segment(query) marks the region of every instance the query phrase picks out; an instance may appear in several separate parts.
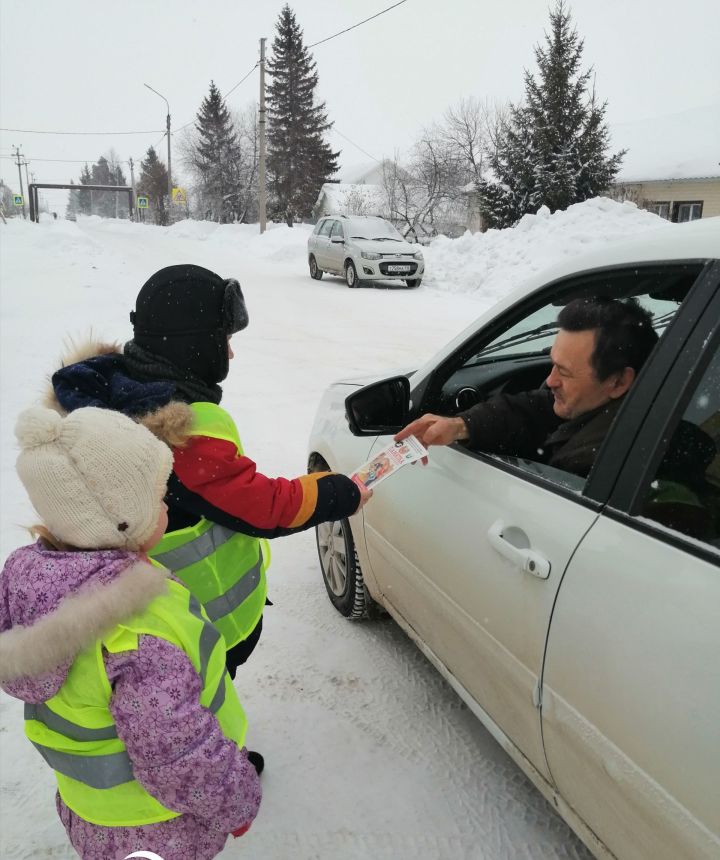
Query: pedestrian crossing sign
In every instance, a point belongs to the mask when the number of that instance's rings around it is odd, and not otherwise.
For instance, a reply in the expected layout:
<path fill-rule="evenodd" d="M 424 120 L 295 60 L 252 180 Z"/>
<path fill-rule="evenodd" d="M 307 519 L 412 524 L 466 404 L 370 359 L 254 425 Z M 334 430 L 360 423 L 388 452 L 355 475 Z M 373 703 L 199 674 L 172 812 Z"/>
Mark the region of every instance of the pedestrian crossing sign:
<path fill-rule="evenodd" d="M 24 199 L 23 195 L 18 194 L 14 194 L 16 195 L 13 195 L 13 201 L 15 206 L 23 206 L 24 204 Z"/>
<path fill-rule="evenodd" d="M 137 196 L 137 209 L 145 209 L 149 208 L 149 198 L 146 196 Z"/>

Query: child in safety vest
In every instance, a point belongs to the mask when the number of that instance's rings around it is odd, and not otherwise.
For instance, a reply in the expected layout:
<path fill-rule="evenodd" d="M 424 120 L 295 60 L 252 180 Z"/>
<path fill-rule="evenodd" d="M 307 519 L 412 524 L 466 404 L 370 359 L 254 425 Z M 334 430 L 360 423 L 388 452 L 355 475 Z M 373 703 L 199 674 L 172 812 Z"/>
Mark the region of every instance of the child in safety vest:
<path fill-rule="evenodd" d="M 49 404 L 67 414 L 80 407 L 98 406 L 123 412 L 143 424 L 173 449 L 174 461 L 166 498 L 170 520 L 165 534 L 148 555 L 173 571 L 198 599 L 227 643 L 227 669 L 234 678 L 237 667 L 245 662 L 259 641 L 267 598 L 268 540 L 352 516 L 372 496 L 372 491 L 318 463 L 318 471 L 291 479 L 265 476 L 244 449 L 235 420 L 220 406 L 233 352 L 229 338 L 248 327 L 249 317 L 242 289 L 236 278 L 225 279 L 200 265 L 184 264 L 165 267 L 153 274 L 141 288 L 132 312 L 133 338 L 122 347 L 92 343 L 76 347 L 53 374 Z"/>
<path fill-rule="evenodd" d="M 15 431 L 21 447 L 16 470 L 44 525 L 34 528 L 38 542 L 14 550 L 0 575 L 0 682 L 7 693 L 25 702 L 25 733 L 55 773 L 58 785 L 56 808 L 73 846 L 83 860 L 122 860 L 135 852 L 168 860 L 208 860 L 221 852 L 229 835 L 245 832 L 259 811 L 262 757 L 245 749 L 246 718 L 225 666 L 225 643 L 194 596 L 166 570 L 150 565 L 145 554 L 165 531 L 168 511 L 163 501 L 173 453 L 146 428 L 116 411 L 82 407 L 66 417 L 36 406 L 20 415 Z"/>

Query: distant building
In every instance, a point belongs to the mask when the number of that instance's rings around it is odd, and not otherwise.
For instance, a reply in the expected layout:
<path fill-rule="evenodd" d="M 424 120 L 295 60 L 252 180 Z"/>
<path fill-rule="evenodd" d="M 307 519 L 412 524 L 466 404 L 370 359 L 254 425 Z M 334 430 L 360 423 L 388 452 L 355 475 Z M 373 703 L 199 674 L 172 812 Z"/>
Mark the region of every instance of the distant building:
<path fill-rule="evenodd" d="M 634 201 L 639 206 L 677 223 L 720 215 L 720 103 L 706 108 L 694 109 L 677 114 L 630 123 L 613 127 L 613 149 L 624 148 L 628 149 L 622 168 L 611 190 L 612 196 L 617 199 Z"/>
<path fill-rule="evenodd" d="M 342 183 L 326 183 L 322 186 L 317 200 L 313 208 L 313 215 L 316 220 L 323 216 L 332 214 L 355 215 L 374 215 L 386 218 L 388 213 L 387 197 L 382 185 L 368 184 Z"/>

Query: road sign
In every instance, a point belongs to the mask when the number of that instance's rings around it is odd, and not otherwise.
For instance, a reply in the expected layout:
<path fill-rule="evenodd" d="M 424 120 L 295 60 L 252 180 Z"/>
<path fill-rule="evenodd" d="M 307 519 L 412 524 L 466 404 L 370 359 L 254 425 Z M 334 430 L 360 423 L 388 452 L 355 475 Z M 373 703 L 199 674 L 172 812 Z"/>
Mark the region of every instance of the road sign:
<path fill-rule="evenodd" d="M 149 209 L 149 198 L 146 196 L 137 196 L 137 209 Z"/>
<path fill-rule="evenodd" d="M 16 195 L 13 195 L 13 201 L 15 206 L 24 206 L 24 199 L 23 195 L 18 194 L 14 194 Z"/>
<path fill-rule="evenodd" d="M 172 198 L 173 202 L 179 205 L 185 205 L 187 202 L 186 190 L 184 188 L 176 187 L 172 189 Z"/>

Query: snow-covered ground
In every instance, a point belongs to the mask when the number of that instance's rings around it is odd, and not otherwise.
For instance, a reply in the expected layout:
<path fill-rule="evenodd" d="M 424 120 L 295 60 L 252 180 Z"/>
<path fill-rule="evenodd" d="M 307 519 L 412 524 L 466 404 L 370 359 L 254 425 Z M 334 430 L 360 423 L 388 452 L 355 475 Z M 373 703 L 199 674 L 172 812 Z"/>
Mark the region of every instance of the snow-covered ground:
<path fill-rule="evenodd" d="M 429 275 L 419 290 L 347 289 L 339 278 L 312 281 L 306 273 L 306 228 L 273 227 L 262 238 L 255 227 L 184 222 L 167 229 L 96 218 L 33 224 L 16 220 L 0 227 L 2 259 L 0 321 L 0 501 L 2 558 L 27 539 L 21 527 L 36 521 L 14 472 L 15 446 L 12 427 L 17 413 L 39 396 L 68 335 L 127 339 L 131 334 L 128 315 L 139 287 L 158 267 L 190 261 L 240 279 L 250 308 L 251 326 L 233 340 L 235 355 L 223 403 L 238 421 L 245 448 L 266 474 L 293 476 L 305 471 L 306 441 L 317 402 L 325 386 L 338 377 L 416 366 L 528 273 L 562 256 L 582 252 L 591 244 L 654 227 L 674 229 L 650 214 L 602 200 L 574 206 L 567 212 L 526 217 L 515 230 L 434 242 L 427 250 Z M 367 860 L 501 860 L 543 860 L 591 856 L 392 621 L 352 625 L 339 616 L 325 597 L 311 532 L 274 541 L 269 593 L 276 605 L 267 611 L 261 645 L 235 681 L 250 719 L 249 745 L 265 754 L 264 799 L 259 817 L 246 838 L 228 843 L 223 856 L 259 860 Z M 54 809 L 53 776 L 22 735 L 22 704 L 0 693 L 0 856 L 5 860 L 72 857 Z"/>

